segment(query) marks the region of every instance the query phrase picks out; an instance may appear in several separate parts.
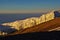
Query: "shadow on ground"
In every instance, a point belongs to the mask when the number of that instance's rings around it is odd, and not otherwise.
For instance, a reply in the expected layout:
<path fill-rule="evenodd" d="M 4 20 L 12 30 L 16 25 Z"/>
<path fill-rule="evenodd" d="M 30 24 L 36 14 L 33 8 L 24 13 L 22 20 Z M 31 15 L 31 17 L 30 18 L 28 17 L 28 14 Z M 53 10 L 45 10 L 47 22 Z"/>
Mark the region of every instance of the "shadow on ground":
<path fill-rule="evenodd" d="M 20 34 L 11 36 L 2 37 L 1 35 L 0 40 L 4 39 L 2 40 L 56 40 L 60 39 L 60 31 L 53 31 L 55 32 L 51 31 L 53 32 L 37 32 L 24 34 Z"/>

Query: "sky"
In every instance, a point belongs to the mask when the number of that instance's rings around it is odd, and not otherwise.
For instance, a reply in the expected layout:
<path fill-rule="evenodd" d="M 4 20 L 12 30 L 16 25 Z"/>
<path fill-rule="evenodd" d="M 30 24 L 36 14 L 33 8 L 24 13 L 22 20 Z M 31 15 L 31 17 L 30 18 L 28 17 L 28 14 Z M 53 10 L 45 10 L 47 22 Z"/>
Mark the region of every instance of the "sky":
<path fill-rule="evenodd" d="M 60 8 L 60 0 L 0 0 L 0 13 L 35 13 L 44 12 L 52 10 L 59 10 Z"/>

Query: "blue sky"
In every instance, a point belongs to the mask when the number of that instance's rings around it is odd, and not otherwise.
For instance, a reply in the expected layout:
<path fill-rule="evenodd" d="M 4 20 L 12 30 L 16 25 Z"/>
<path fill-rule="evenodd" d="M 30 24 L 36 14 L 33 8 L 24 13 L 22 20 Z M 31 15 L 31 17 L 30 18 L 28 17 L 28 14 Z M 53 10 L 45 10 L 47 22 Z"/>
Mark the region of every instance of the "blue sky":
<path fill-rule="evenodd" d="M 39 12 L 41 9 L 41 11 L 54 10 L 52 9 L 56 10 L 60 9 L 60 0 L 0 0 L 0 13 L 5 12 L 20 12 L 18 13 L 23 12 L 28 12 L 28 11 L 30 12 L 33 11 L 31 12 L 35 11 Z"/>

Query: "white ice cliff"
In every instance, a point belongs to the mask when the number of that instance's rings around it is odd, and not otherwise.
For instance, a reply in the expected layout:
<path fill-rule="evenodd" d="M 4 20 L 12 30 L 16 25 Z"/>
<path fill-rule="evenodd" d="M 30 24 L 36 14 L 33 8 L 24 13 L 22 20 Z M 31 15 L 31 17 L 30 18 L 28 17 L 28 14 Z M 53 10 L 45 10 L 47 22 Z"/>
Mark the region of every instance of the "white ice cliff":
<path fill-rule="evenodd" d="M 18 20 L 13 22 L 5 23 L 4 23 L 1 25 L 7 26 L 11 26 L 11 28 L 13 28 L 17 30 L 26 29 L 24 28 L 32 27 L 32 26 L 40 24 L 50 20 L 54 19 L 54 11 L 48 13 L 41 15 L 43 16 L 37 17 L 33 17 L 22 20 Z"/>

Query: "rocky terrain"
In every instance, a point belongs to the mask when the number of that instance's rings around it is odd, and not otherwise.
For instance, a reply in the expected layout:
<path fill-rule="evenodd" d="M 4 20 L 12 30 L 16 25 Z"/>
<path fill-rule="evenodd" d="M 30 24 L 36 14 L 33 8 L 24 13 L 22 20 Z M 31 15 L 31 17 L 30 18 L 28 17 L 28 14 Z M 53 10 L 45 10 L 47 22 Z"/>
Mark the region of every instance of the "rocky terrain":
<path fill-rule="evenodd" d="M 47 22 L 41 24 L 28 28 L 27 28 L 23 30 L 17 31 L 13 33 L 6 35 L 2 37 L 3 36 L 0 36 L 0 40 L 59 40 L 60 38 L 60 17 L 58 18 L 56 18 Z M 48 24 L 48 25 L 47 26 L 47 24 Z"/>
<path fill-rule="evenodd" d="M 27 28 L 23 30 L 14 32 L 14 33 L 8 35 L 12 35 L 23 34 L 29 33 L 40 32 L 49 32 L 56 31 L 60 31 L 60 18 L 56 18 L 54 19 L 49 21 L 38 25 L 32 26 L 34 27 Z M 55 22 L 55 23 L 54 24 L 54 22 Z M 47 24 L 48 24 L 48 25 L 47 26 Z"/>
<path fill-rule="evenodd" d="M 59 18 L 60 12 L 58 11 L 51 11 L 51 12 L 41 15 L 43 16 L 37 17 L 33 17 L 22 20 L 18 20 L 13 22 L 5 23 L 4 23 L 0 25 L 7 26 L 8 26 L 13 29 L 17 30 L 17 32 L 13 32 L 12 34 L 14 35 L 15 34 L 20 34 L 33 32 L 43 32 L 48 31 L 49 32 L 56 29 L 57 30 L 60 24 L 59 19 L 60 21 L 60 16 Z M 8 35 L 11 35 L 7 33 L 5 33 Z M 55 27 L 56 27 L 56 28 L 55 29 Z M 3 30 L 4 30 L 4 29 L 3 28 Z M 8 32 L 8 31 L 7 30 L 7 32 Z M 3 33 L 3 32 L 2 31 L 2 33 Z"/>

